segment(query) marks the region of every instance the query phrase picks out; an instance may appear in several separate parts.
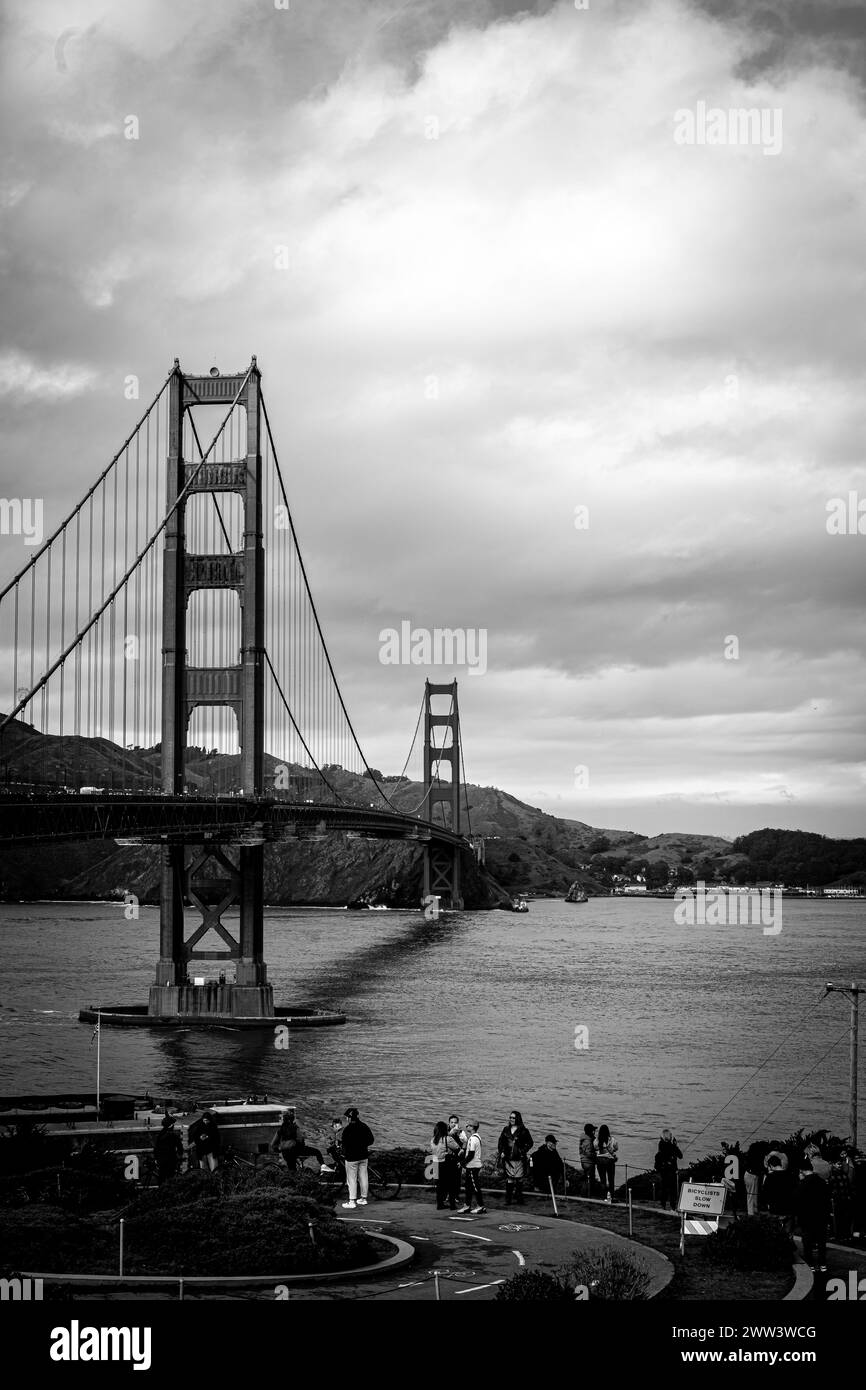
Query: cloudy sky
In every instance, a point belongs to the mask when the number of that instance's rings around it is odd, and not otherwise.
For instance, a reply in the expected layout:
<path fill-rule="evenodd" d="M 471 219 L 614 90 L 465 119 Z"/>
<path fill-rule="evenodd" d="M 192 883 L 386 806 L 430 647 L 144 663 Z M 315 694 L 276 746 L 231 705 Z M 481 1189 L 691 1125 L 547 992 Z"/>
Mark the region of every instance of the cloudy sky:
<path fill-rule="evenodd" d="M 6 0 L 4 30 L 0 375 L 3 497 L 43 495 L 47 527 L 57 524 L 110 458 L 138 417 L 123 380 L 135 373 L 148 400 L 178 356 L 188 372 L 244 368 L 256 352 L 310 576 L 347 702 L 371 763 L 389 772 L 402 767 L 424 680 L 452 673 L 380 662 L 380 631 L 401 624 L 486 630 L 487 672 L 458 671 L 468 776 L 561 814 L 621 828 L 735 834 L 772 824 L 845 835 L 864 834 L 864 535 L 828 533 L 828 502 L 866 500 L 864 354 L 866 111 L 863 6 L 620 0 L 523 4 L 510 0 L 291 0 L 285 9 L 268 0 Z M 780 139 L 709 143 L 700 110 L 761 109 Z M 3 537 L 0 566 L 6 579 L 28 555 Z"/>

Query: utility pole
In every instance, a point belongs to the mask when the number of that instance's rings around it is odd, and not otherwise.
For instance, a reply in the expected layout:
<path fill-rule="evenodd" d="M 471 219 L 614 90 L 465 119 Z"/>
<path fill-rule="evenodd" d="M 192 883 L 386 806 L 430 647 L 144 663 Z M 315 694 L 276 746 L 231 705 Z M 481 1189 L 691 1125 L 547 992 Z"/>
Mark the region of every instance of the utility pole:
<path fill-rule="evenodd" d="M 859 996 L 866 992 L 866 988 L 860 987 L 853 981 L 849 987 L 835 985 L 828 982 L 826 986 L 826 994 L 833 992 L 841 993 L 849 1000 L 851 1007 L 849 1099 L 849 1125 L 851 1142 L 855 1151 L 857 1147 L 857 1129 L 858 1125 L 857 1102 L 858 1074 L 858 1026 Z"/>

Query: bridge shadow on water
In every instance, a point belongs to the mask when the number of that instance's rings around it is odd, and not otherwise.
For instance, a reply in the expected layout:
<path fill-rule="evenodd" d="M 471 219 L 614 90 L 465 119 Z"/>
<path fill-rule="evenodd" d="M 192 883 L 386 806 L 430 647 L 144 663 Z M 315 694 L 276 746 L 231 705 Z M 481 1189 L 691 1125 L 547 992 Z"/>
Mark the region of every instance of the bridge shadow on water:
<path fill-rule="evenodd" d="M 347 1016 L 347 1025 L 291 1031 L 288 1049 L 278 1048 L 276 1030 L 248 1031 L 226 1025 L 213 1028 L 182 1028 L 152 1033 L 162 1092 L 174 1099 L 183 1101 L 266 1093 L 286 1099 L 287 1086 L 303 1090 L 321 1080 L 319 1065 L 332 1050 L 342 1051 L 347 1042 L 334 1037 L 354 1028 L 364 1007 L 354 1014 L 351 1005 L 381 986 L 383 977 L 412 972 L 412 957 L 427 956 L 469 927 L 472 914 L 460 913 L 430 921 L 419 915 L 400 925 L 399 933 L 386 940 L 378 940 L 331 963 L 319 965 L 289 988 L 274 987 L 276 1005 L 299 1003 L 342 1010 Z"/>
<path fill-rule="evenodd" d="M 431 949 L 446 943 L 466 928 L 470 921 L 469 913 L 440 916 L 437 921 L 428 920 L 421 915 L 406 923 L 399 935 L 385 940 L 379 940 L 334 962 L 324 977 L 320 968 L 303 982 L 305 992 L 316 994 L 319 1006 L 318 994 L 327 995 L 327 1007 L 340 1008 L 350 1014 L 349 1000 L 360 997 L 380 984 L 383 974 L 392 974 L 396 968 L 406 970 L 407 958 L 427 954 Z"/>

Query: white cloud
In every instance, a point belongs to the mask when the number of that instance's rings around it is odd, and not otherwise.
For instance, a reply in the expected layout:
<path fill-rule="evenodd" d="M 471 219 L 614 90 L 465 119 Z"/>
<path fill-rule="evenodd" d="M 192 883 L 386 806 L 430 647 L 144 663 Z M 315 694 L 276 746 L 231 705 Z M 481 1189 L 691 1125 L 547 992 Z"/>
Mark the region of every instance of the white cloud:
<path fill-rule="evenodd" d="M 0 355 L 0 395 L 32 400 L 55 401 L 76 396 L 92 388 L 95 381 L 95 374 L 92 370 L 71 364 L 41 366 L 23 354 L 6 352 Z"/>

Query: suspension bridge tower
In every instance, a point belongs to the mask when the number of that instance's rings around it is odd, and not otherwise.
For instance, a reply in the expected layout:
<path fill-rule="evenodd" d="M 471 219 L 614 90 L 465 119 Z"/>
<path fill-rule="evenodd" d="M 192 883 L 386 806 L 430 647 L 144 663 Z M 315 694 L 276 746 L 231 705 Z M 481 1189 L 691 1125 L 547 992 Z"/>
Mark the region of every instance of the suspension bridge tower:
<path fill-rule="evenodd" d="M 246 797 L 262 798 L 264 757 L 264 570 L 260 376 L 254 356 L 249 371 L 235 375 L 183 375 L 177 362 L 169 384 L 167 475 L 168 522 L 165 529 L 163 559 L 162 792 L 175 798 L 186 793 L 184 769 L 189 721 L 198 706 L 223 706 L 235 711 L 240 747 L 240 793 Z M 148 1016 L 165 1019 L 224 1017 L 266 1020 L 274 1017 L 273 992 L 263 954 L 263 879 L 264 835 L 253 830 L 239 844 L 175 836 L 163 845 L 160 915 L 160 952 L 155 981 L 149 991 Z M 234 590 L 239 598 L 241 643 L 238 663 L 224 666 L 190 666 L 187 661 L 190 600 L 199 589 Z M 196 462 L 183 458 L 185 413 L 195 406 L 243 406 L 246 417 L 246 454 L 225 462 Z M 243 515 L 243 544 L 237 552 L 198 555 L 187 548 L 186 505 L 198 492 L 239 494 Z M 196 961 L 233 962 L 235 980 L 206 987 L 189 982 L 188 973 Z M 201 921 L 186 939 L 183 913 L 185 898 L 201 913 Z M 239 932 L 237 940 L 221 920 L 228 909 L 239 908 Z M 220 940 L 220 949 L 203 949 L 198 943 L 212 931 Z"/>
<path fill-rule="evenodd" d="M 424 716 L 424 763 L 423 784 L 425 793 L 422 816 L 432 822 L 435 818 L 435 806 L 442 805 L 445 824 L 456 833 L 460 833 L 461 753 L 457 681 L 436 684 L 426 680 L 425 685 Z M 463 903 L 461 888 L 461 851 L 459 847 L 428 841 L 424 847 L 423 885 L 424 897 L 437 896 L 453 909 L 462 909 Z M 433 711 L 433 700 L 448 696 L 451 705 L 446 713 Z M 443 782 L 440 769 L 443 762 L 449 763 L 449 777 Z M 442 742 L 437 745 L 434 732 L 437 728 L 443 731 Z"/>

